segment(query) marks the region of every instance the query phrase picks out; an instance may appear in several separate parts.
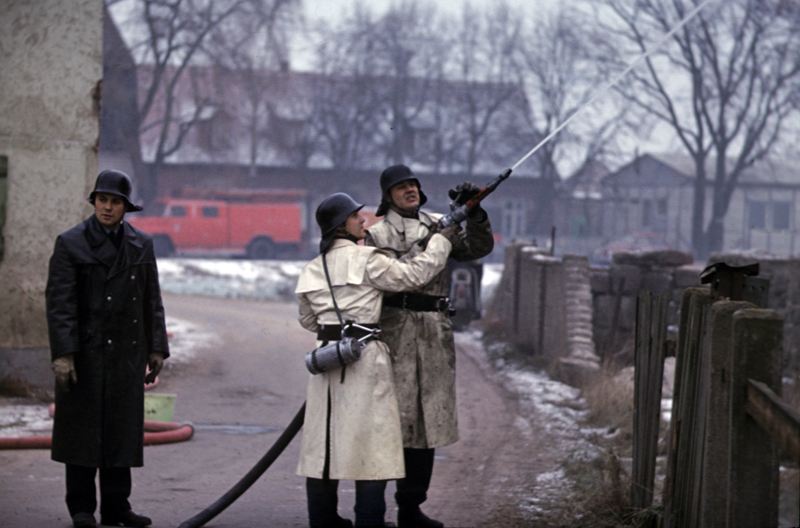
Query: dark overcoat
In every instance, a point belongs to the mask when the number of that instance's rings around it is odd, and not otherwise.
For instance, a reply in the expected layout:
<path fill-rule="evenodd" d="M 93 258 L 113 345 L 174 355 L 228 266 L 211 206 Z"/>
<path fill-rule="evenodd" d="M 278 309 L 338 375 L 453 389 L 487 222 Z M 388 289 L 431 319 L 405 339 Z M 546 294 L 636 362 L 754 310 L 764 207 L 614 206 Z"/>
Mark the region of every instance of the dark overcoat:
<path fill-rule="evenodd" d="M 168 355 L 165 320 L 152 241 L 149 235 L 123 221 L 123 241 L 118 251 L 96 217 L 92 217 L 58 236 L 50 262 L 46 294 L 48 328 L 52 359 L 73 353 L 77 380 L 66 393 L 56 384 L 56 406 L 51 457 L 56 461 L 87 467 L 139 467 L 143 465 L 144 380 L 148 353 L 158 351 Z"/>

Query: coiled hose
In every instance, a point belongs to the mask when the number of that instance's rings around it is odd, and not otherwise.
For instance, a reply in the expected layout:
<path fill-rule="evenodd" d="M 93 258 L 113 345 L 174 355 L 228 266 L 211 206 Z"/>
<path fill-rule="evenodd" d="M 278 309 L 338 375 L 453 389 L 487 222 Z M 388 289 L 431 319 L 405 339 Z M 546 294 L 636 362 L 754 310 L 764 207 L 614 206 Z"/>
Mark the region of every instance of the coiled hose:
<path fill-rule="evenodd" d="M 193 517 L 180 524 L 178 528 L 197 528 L 205 524 L 224 510 L 244 493 L 270 466 L 286 448 L 303 425 L 306 404 L 304 403 L 288 426 L 267 452 L 245 476 L 226 493 L 215 502 Z"/>

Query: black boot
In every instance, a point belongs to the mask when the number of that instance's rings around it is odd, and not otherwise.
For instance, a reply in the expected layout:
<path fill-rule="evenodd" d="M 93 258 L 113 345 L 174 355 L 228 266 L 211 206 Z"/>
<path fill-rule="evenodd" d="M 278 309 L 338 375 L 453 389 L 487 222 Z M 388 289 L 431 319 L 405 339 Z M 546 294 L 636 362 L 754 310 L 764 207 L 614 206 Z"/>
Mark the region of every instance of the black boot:
<path fill-rule="evenodd" d="M 336 518 L 333 522 L 326 525 L 325 528 L 353 528 L 353 524 L 351 520 L 340 517 L 337 513 Z"/>
<path fill-rule="evenodd" d="M 434 459 L 434 449 L 418 449 L 404 448 L 406 478 L 397 481 L 397 490 L 395 497 L 398 507 L 398 528 L 443 528 L 443 523 L 429 518 L 421 511 L 420 506 L 427 498 L 427 491 L 429 487 L 433 469 Z"/>
<path fill-rule="evenodd" d="M 330 479 L 322 479 L 306 478 L 306 485 L 307 499 L 308 505 L 309 523 L 312 528 L 352 528 L 353 524 L 351 520 L 340 517 L 337 512 L 338 506 L 338 480 Z"/>
<path fill-rule="evenodd" d="M 444 526 L 442 522 L 429 518 L 421 511 L 419 507 L 413 508 L 404 508 L 398 510 L 398 528 L 443 528 Z"/>

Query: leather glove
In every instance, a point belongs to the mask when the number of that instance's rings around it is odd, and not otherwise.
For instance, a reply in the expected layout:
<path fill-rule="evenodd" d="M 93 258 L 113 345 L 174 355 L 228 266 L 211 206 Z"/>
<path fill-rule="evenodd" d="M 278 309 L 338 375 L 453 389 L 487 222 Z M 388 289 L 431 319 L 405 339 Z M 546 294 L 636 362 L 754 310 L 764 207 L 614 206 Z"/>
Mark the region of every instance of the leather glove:
<path fill-rule="evenodd" d="M 481 188 L 474 184 L 468 181 L 458 184 L 455 188 L 448 191 L 448 196 L 458 205 L 463 205 L 470 199 L 480 192 Z M 487 217 L 485 210 L 484 211 L 479 204 L 469 211 L 468 215 L 471 220 L 478 222 L 483 222 Z"/>
<path fill-rule="evenodd" d="M 450 241 L 451 245 L 455 246 L 458 241 L 459 241 L 462 230 L 460 225 L 454 224 L 438 231 L 438 235 L 439 234 L 443 236 Z"/>
<path fill-rule="evenodd" d="M 474 184 L 468 181 L 458 184 L 455 188 L 448 191 L 448 196 L 459 205 L 463 205 L 465 203 L 471 198 L 480 192 L 481 188 Z"/>
<path fill-rule="evenodd" d="M 77 374 L 74 365 L 74 354 L 67 354 L 53 360 L 51 367 L 60 388 L 65 392 L 69 392 L 70 381 L 74 384 L 77 384 Z"/>
<path fill-rule="evenodd" d="M 148 355 L 147 364 L 150 370 L 150 372 L 146 375 L 145 380 L 145 384 L 153 383 L 157 375 L 159 374 L 163 367 L 164 357 L 164 352 L 153 352 Z"/>

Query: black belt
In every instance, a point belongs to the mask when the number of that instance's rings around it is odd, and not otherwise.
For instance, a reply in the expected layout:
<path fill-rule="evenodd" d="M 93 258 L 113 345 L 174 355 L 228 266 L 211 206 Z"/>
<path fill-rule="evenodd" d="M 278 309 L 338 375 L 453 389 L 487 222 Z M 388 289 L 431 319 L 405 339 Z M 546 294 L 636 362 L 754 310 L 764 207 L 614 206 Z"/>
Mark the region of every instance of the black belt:
<path fill-rule="evenodd" d="M 327 324 L 321 325 L 321 329 L 317 332 L 317 340 L 322 341 L 337 341 L 341 339 L 342 326 L 338 324 Z M 359 339 L 371 333 L 356 327 L 350 327 L 346 333 L 346 337 L 353 337 Z M 358 324 L 361 326 L 371 329 L 380 329 L 380 324 Z"/>
<path fill-rule="evenodd" d="M 450 301 L 448 296 L 436 296 L 413 292 L 404 292 L 388 297 L 384 297 L 383 304 L 384 307 L 391 307 L 422 312 L 430 312 L 434 311 L 446 313 L 450 308 Z"/>

